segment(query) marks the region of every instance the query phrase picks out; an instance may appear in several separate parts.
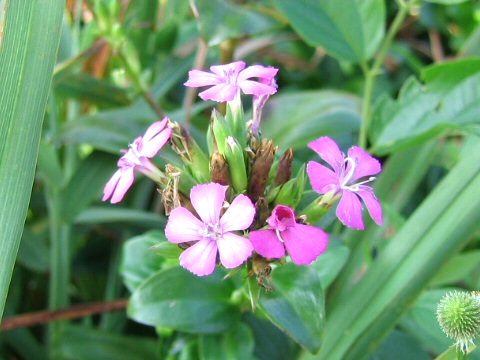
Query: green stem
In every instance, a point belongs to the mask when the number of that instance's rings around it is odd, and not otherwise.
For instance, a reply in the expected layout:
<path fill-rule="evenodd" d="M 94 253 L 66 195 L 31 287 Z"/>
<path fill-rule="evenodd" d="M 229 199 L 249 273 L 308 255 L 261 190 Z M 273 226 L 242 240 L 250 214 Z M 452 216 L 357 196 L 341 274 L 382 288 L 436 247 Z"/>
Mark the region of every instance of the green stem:
<path fill-rule="evenodd" d="M 143 83 L 140 78 L 139 74 L 134 70 L 127 58 L 119 48 L 117 54 L 117 55 L 125 70 L 133 84 L 136 90 L 140 93 L 147 103 L 157 115 L 161 120 L 165 116 L 164 112 L 160 107 L 147 87 Z"/>
<path fill-rule="evenodd" d="M 370 120 L 372 94 L 374 89 L 375 82 L 375 78 L 379 73 L 393 40 L 400 28 L 411 6 L 417 0 L 412 0 L 408 2 L 398 1 L 399 9 L 385 37 L 372 66 L 370 70 L 366 64 L 361 64 L 365 75 L 365 80 L 364 93 L 362 107 L 362 122 L 359 135 L 359 145 L 365 148 L 367 145 L 367 137 Z"/>
<path fill-rule="evenodd" d="M 61 223 L 60 193 L 55 189 L 47 189 L 47 203 L 49 215 L 50 241 L 50 277 L 49 300 L 49 310 L 57 310 L 65 307 L 69 304 L 68 292 L 70 273 L 70 253 L 69 248 L 70 226 Z M 50 358 L 55 359 L 59 357 L 58 351 L 63 325 L 61 322 L 52 322 L 49 327 Z"/>

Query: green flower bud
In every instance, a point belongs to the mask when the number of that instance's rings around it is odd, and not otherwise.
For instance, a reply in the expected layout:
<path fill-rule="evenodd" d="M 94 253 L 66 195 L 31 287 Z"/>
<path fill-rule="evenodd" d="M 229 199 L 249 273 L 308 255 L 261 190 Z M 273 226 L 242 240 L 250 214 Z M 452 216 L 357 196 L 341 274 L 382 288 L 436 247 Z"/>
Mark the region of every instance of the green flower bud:
<path fill-rule="evenodd" d="M 224 118 L 215 108 L 212 112 L 210 126 L 210 132 L 214 134 L 211 137 L 210 153 L 214 153 L 216 147 L 221 155 L 225 156 L 225 148 L 226 140 L 228 136 L 232 135 L 232 132 L 229 127 Z"/>
<path fill-rule="evenodd" d="M 230 179 L 234 189 L 236 193 L 242 193 L 246 190 L 247 186 L 247 175 L 243 151 L 239 144 L 233 137 L 229 136 L 225 141 L 225 157 L 228 163 L 230 172 Z"/>
<path fill-rule="evenodd" d="M 442 298 L 437 307 L 437 319 L 442 329 L 446 335 L 454 340 L 457 347 L 465 353 L 467 352 L 469 345 L 473 345 L 473 340 L 480 335 L 480 300 L 475 296 L 466 292 L 453 291 L 448 293 Z"/>
<path fill-rule="evenodd" d="M 232 130 L 234 136 L 243 148 L 246 146 L 247 138 L 247 131 L 246 122 L 244 116 L 243 108 L 239 92 L 232 101 L 227 102 L 225 120 Z"/>

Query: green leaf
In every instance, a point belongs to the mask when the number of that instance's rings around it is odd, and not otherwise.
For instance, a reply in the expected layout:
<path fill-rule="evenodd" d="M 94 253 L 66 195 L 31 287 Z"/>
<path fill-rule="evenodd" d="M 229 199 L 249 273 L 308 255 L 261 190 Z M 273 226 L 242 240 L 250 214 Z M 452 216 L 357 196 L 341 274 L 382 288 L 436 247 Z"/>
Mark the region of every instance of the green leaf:
<path fill-rule="evenodd" d="M 58 157 L 56 150 L 53 144 L 44 142 L 41 142 L 40 145 L 37 166 L 39 175 L 53 188 L 59 188 L 63 185 L 64 181 L 64 177 L 63 173 Z"/>
<path fill-rule="evenodd" d="M 348 259 L 349 253 L 349 248 L 341 243 L 339 240 L 331 237 L 330 242 L 328 246 L 328 250 L 317 259 L 311 266 L 316 270 L 320 277 L 323 289 L 327 289 L 339 273 Z"/>
<path fill-rule="evenodd" d="M 206 335 L 201 337 L 200 344 L 200 360 L 235 360 L 239 359 L 246 360 L 253 360 L 254 341 L 252 332 L 249 327 L 240 322 L 222 335 Z"/>
<path fill-rule="evenodd" d="M 360 359 L 373 350 L 398 320 L 399 316 L 418 295 L 422 289 L 432 278 L 437 270 L 468 241 L 471 234 L 478 226 L 478 214 L 480 210 L 480 199 L 477 192 L 480 187 L 480 144 L 477 144 L 470 153 L 452 170 L 419 207 L 395 236 L 389 242 L 380 254 L 360 283 L 350 291 L 348 298 L 344 298 L 333 306 L 326 325 L 325 341 L 318 358 L 341 359 Z M 348 329 L 349 337 L 342 335 Z"/>
<path fill-rule="evenodd" d="M 371 356 L 370 360 L 413 360 L 411 359 L 420 360 L 428 360 L 432 358 L 421 348 L 420 343 L 416 339 L 409 335 L 397 330 L 394 330 L 374 355 Z"/>
<path fill-rule="evenodd" d="M 269 321 L 255 316 L 251 313 L 245 313 L 244 320 L 252 330 L 255 341 L 255 346 L 254 355 L 260 360 L 269 360 L 273 359 L 278 360 L 290 360 L 296 358 L 296 353 L 298 348 L 293 341 Z"/>
<path fill-rule="evenodd" d="M 389 153 L 397 149 L 419 143 L 443 133 L 448 130 L 456 129 L 465 130 L 471 126 L 479 124 L 480 112 L 480 59 L 463 59 L 448 63 L 444 63 L 428 67 L 423 73 L 425 85 L 420 84 L 417 80 L 411 78 L 405 82 L 396 101 L 384 96 L 379 99 L 375 107 L 371 136 L 373 144 L 372 151 L 381 154 Z"/>
<path fill-rule="evenodd" d="M 288 20 L 297 33 L 309 44 L 316 47 L 323 47 L 331 55 L 347 61 L 362 62 L 371 58 L 377 49 L 383 37 L 385 29 L 385 6 L 383 0 L 352 0 L 348 1 L 328 0 L 306 0 L 302 1 L 276 0 L 275 3 L 278 9 Z"/>
<path fill-rule="evenodd" d="M 430 283 L 431 286 L 435 286 L 452 285 L 465 279 L 476 269 L 480 268 L 480 250 L 472 250 L 459 254 L 452 258 L 443 266 L 440 269 Z"/>
<path fill-rule="evenodd" d="M 45 243 L 46 234 L 37 234 L 32 232 L 29 228 L 25 228 L 23 232 L 17 258 L 17 262 L 34 271 L 44 273 L 48 272 L 50 261 L 50 254 L 48 246 Z"/>
<path fill-rule="evenodd" d="M 79 326 L 68 326 L 62 334 L 60 346 L 60 350 L 61 358 L 67 360 L 86 360 L 105 359 L 128 360 L 161 359 L 159 343 L 156 340 L 149 338 L 137 336 L 126 336 L 104 331 L 100 331 L 85 327 Z"/>
<path fill-rule="evenodd" d="M 42 124 L 60 37 L 60 32 L 65 2 L 61 0 L 40 0 L 22 1 L 8 0 L 3 3 L 4 24 L 0 54 L 0 81 L 1 87 L 0 108 L 0 226 L 2 233 L 0 240 L 0 251 L 3 259 L 0 266 L 0 318 L 1 318 L 15 260 L 17 253 L 25 219 L 33 182 Z"/>
<path fill-rule="evenodd" d="M 107 154 L 98 152 L 92 154 L 82 161 L 70 180 L 62 191 L 61 198 L 61 214 L 63 221 L 69 223 L 73 222 L 76 216 L 95 199 L 101 199 L 101 191 L 108 180 L 113 173 L 116 167 L 117 158 Z"/>
<path fill-rule="evenodd" d="M 261 14 L 263 13 L 248 10 L 238 5 L 234 5 L 230 0 L 202 0 L 197 2 L 197 6 L 200 14 L 199 23 L 201 34 L 207 39 L 210 46 L 218 45 L 225 40 L 242 37 L 248 35 L 265 32 L 280 25 L 272 18 Z"/>
<path fill-rule="evenodd" d="M 123 244 L 120 270 L 125 286 L 132 292 L 146 279 L 148 278 L 159 270 L 164 260 L 161 256 L 151 249 L 152 246 L 156 245 L 160 242 L 165 242 L 166 240 L 163 232 L 157 231 L 153 231 L 131 238 Z"/>
<path fill-rule="evenodd" d="M 133 225 L 149 227 L 163 227 L 165 224 L 165 218 L 158 214 L 142 210 L 125 208 L 120 206 L 93 206 L 81 211 L 75 218 L 75 223 L 90 224 L 115 223 L 129 225 Z"/>
<path fill-rule="evenodd" d="M 159 271 L 142 283 L 133 293 L 128 306 L 128 316 L 138 322 L 148 325 L 168 328 L 191 333 L 214 333 L 226 330 L 238 319 L 239 314 L 236 308 L 228 303 L 233 289 L 231 280 L 222 280 L 222 274 L 218 271 L 213 275 L 206 277 L 198 277 L 179 267 Z"/>
<path fill-rule="evenodd" d="M 321 136 L 335 136 L 345 133 L 357 132 L 361 121 L 359 99 L 352 95 L 343 92 L 322 90 L 320 91 L 305 91 L 275 96 L 268 102 L 264 112 L 266 116 L 261 125 L 263 137 L 272 138 L 279 147 L 284 150 L 291 147 L 296 149 L 305 147 L 307 143 Z"/>
<path fill-rule="evenodd" d="M 91 103 L 102 105 L 119 106 L 124 106 L 130 104 L 130 100 L 126 90 L 115 85 L 108 81 L 99 79 L 84 73 L 63 75 L 59 78 L 55 78 L 55 90 L 63 96 L 88 101 Z"/>
<path fill-rule="evenodd" d="M 310 267 L 301 267 L 291 263 L 275 269 L 272 274 L 274 291 L 264 294 L 260 299 L 260 308 L 274 324 L 287 333 L 290 337 L 313 353 L 317 352 L 320 348 L 322 331 L 325 319 L 324 308 L 324 298 L 321 281 L 320 277 L 314 269 Z"/>

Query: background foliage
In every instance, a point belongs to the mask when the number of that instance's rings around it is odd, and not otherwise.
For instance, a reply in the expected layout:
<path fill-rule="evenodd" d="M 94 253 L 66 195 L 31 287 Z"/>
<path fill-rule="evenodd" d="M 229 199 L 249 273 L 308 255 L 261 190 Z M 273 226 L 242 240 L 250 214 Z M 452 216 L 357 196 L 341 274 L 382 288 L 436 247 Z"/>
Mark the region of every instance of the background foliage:
<path fill-rule="evenodd" d="M 435 321 L 435 305 L 448 288 L 478 289 L 480 269 L 479 229 L 480 209 L 480 3 L 472 0 L 348 0 L 256 0 L 68 0 L 0 1 L 0 85 L 0 253 L 0 309 L 8 289 L 3 328 L 20 314 L 67 308 L 76 320 L 53 321 L 47 313 L 47 324 L 4 330 L 0 337 L 0 357 L 8 359 L 376 359 L 428 359 L 443 352 L 450 344 Z M 280 149 L 294 148 L 296 158 L 305 162 L 313 155 L 304 148 L 309 141 L 325 134 L 334 138 L 345 148 L 359 142 L 382 161 L 385 170 L 374 185 L 384 208 L 386 223 L 381 228 L 370 225 L 362 232 L 335 227 L 330 213 L 319 224 L 333 234 L 329 251 L 310 267 L 279 266 L 272 274 L 276 292 L 258 294 L 259 306 L 253 313 L 237 276 L 222 281 L 222 271 L 200 280 L 178 267 L 178 250 L 165 246 L 155 253 L 150 246 L 165 243 L 160 199 L 152 183 L 142 178 L 119 207 L 100 203 L 101 189 L 113 171 L 120 151 L 152 122 L 166 115 L 188 127 L 199 142 L 208 124 L 210 105 L 197 100 L 196 92 L 183 86 L 188 70 L 239 59 L 279 67 L 279 91 L 264 110 L 263 135 L 274 139 Z M 78 304 L 97 310 L 78 316 Z M 160 161 L 176 162 L 175 154 L 166 152 Z M 112 306 L 121 311 L 107 312 L 105 307 Z M 480 359 L 478 351 L 469 356 Z"/>

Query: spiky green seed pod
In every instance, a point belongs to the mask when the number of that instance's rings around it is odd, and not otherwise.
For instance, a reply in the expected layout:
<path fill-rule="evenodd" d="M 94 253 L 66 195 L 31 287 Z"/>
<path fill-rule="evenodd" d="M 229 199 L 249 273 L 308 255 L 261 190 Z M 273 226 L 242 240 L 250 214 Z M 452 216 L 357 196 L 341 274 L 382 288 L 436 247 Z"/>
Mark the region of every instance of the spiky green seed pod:
<path fill-rule="evenodd" d="M 442 298 L 437 307 L 437 319 L 445 334 L 449 337 L 456 341 L 456 345 L 465 353 L 468 349 L 469 345 L 472 344 L 474 339 L 480 335 L 480 300 L 472 294 L 466 292 L 454 291 L 448 293 Z"/>

